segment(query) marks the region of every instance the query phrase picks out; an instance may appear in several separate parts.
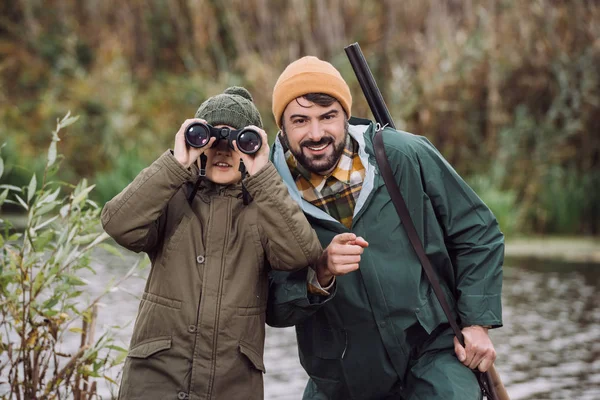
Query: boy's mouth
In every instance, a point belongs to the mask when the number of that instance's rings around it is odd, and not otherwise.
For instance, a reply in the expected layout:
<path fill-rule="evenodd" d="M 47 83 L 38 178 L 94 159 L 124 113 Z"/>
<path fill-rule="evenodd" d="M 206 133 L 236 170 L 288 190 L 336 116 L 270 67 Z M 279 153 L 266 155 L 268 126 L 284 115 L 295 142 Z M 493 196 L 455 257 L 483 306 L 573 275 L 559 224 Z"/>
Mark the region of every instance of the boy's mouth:
<path fill-rule="evenodd" d="M 216 161 L 213 165 L 218 168 L 221 169 L 227 169 L 232 167 L 231 165 L 225 162 L 221 161 L 217 162 Z"/>

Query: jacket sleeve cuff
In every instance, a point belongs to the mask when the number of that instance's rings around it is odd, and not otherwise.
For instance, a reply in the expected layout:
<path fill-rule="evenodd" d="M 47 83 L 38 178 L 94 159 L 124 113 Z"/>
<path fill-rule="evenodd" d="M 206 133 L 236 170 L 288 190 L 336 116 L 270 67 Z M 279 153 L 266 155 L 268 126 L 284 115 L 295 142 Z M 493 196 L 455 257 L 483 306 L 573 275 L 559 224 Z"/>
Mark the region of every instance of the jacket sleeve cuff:
<path fill-rule="evenodd" d="M 248 176 L 244 180 L 244 184 L 249 193 L 253 195 L 256 190 L 260 190 L 263 186 L 268 185 L 268 183 L 274 176 L 278 176 L 278 172 L 270 160 L 258 171 L 253 175 Z"/>
<path fill-rule="evenodd" d="M 307 288 L 309 293 L 324 296 L 329 296 L 333 287 L 335 283 L 335 275 L 333 278 L 331 283 L 325 287 L 321 286 L 317 278 L 316 272 L 310 267 L 307 274 Z"/>
<path fill-rule="evenodd" d="M 291 273 L 279 274 L 275 276 L 288 276 L 285 280 L 277 279 L 278 283 L 274 286 L 278 289 L 269 293 L 269 297 L 271 302 L 278 304 L 293 303 L 297 307 L 306 309 L 317 308 L 329 301 L 334 297 L 337 289 L 336 285 L 332 286 L 328 295 L 317 294 L 313 293 L 308 289 L 309 285 L 309 272 L 313 268 L 307 267 L 302 270 Z"/>
<path fill-rule="evenodd" d="M 458 305 L 459 314 L 462 326 L 469 326 L 473 325 L 484 326 L 488 326 L 492 328 L 497 328 L 502 326 L 503 324 L 501 316 L 501 295 L 488 295 L 486 296 L 465 296 L 459 300 Z M 478 301 L 474 302 L 475 298 Z M 481 310 L 486 310 L 482 312 Z"/>

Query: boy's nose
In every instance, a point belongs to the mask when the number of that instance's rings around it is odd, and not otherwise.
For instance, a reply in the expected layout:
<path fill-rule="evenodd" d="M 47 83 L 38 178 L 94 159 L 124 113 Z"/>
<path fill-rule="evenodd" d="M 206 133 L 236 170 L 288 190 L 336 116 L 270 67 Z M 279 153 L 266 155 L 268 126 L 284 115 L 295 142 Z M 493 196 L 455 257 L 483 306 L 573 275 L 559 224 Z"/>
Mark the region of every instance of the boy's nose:
<path fill-rule="evenodd" d="M 219 140 L 217 144 L 216 145 L 216 153 L 219 154 L 227 154 L 231 153 L 231 149 L 228 144 L 228 141 L 226 140 Z"/>

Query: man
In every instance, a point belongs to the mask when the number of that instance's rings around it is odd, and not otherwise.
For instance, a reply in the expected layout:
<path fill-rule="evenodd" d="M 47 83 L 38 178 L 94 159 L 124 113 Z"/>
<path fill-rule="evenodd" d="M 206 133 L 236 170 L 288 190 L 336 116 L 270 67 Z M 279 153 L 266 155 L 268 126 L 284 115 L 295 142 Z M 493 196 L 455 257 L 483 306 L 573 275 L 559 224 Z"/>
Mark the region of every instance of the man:
<path fill-rule="evenodd" d="M 445 316 L 399 219 L 375 162 L 372 139 L 377 126 L 368 120 L 350 118 L 352 99 L 348 85 L 332 65 L 313 57 L 305 57 L 290 64 L 279 77 L 273 92 L 273 114 L 281 130 L 272 148 L 271 157 L 295 201 L 299 203 L 326 250 L 315 268 L 292 273 L 276 272 L 272 274 L 267 322 L 273 326 L 296 326 L 300 360 L 310 378 L 304 393 L 304 399 L 480 399 L 481 393 L 473 369 L 488 370 L 496 356 L 487 329 L 502 326 L 501 311 L 502 270 L 504 241 L 494 216 L 426 138 L 384 127 L 382 135 L 390 163 L 423 245 L 437 273 L 457 321 L 461 324 L 466 343 L 465 349 L 454 338 Z"/>

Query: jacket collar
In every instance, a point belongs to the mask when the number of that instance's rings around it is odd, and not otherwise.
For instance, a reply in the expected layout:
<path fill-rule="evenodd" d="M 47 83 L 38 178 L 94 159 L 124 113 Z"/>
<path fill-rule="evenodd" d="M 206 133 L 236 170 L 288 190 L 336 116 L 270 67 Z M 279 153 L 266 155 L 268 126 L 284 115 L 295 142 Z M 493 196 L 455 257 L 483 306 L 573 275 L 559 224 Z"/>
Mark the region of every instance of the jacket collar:
<path fill-rule="evenodd" d="M 238 198 L 240 198 L 242 194 L 242 188 L 241 181 L 237 183 L 229 185 L 223 185 L 217 184 L 205 178 L 200 182 L 200 185 L 198 191 L 201 195 L 220 195 Z M 195 163 L 190 166 L 193 176 L 198 177 L 199 173 L 199 169 L 196 163 Z M 195 180 L 191 182 L 194 184 Z"/>
<path fill-rule="evenodd" d="M 229 185 L 223 185 L 217 184 L 205 178 L 200 184 L 199 191 L 208 195 L 222 195 L 232 197 L 241 197 L 242 191 L 242 187 L 241 182 Z"/>
<path fill-rule="evenodd" d="M 356 217 L 366 203 L 373 190 L 381 185 L 380 179 L 376 179 L 376 169 L 371 136 L 374 132 L 375 126 L 371 121 L 364 119 L 352 117 L 349 121 L 349 135 L 360 145 L 358 150 L 361 161 L 365 167 L 365 180 L 355 207 L 354 216 Z M 305 213 L 319 220 L 324 220 L 336 223 L 342 226 L 338 221 L 322 210 L 308 202 L 303 200 L 293 178 L 285 159 L 284 150 L 278 134 L 272 147 L 270 156 L 271 160 L 275 166 L 287 187 L 291 197 L 295 201 L 299 204 Z"/>

